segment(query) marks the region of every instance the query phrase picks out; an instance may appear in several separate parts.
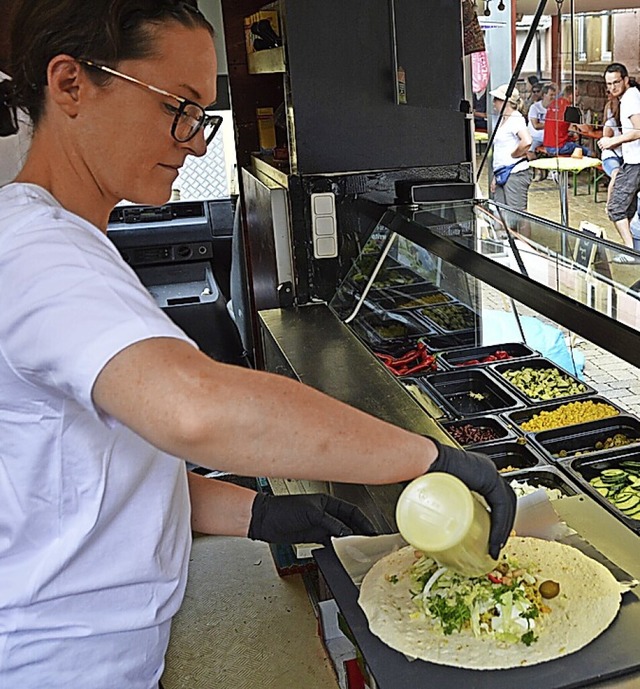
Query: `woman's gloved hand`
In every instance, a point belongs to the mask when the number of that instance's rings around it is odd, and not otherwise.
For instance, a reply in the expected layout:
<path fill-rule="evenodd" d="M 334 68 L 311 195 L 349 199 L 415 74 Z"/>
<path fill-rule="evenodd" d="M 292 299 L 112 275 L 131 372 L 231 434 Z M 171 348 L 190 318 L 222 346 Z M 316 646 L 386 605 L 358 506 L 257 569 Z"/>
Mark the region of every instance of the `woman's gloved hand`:
<path fill-rule="evenodd" d="M 310 542 L 329 544 L 331 536 L 362 535 L 377 535 L 374 527 L 357 506 L 326 494 L 309 494 L 274 496 L 258 492 L 252 506 L 252 513 L 248 534 L 249 538 L 273 543 L 290 544 Z"/>
<path fill-rule="evenodd" d="M 438 456 L 429 469 L 427 473 L 440 471 L 457 477 L 470 489 L 480 494 L 485 498 L 491 509 L 491 526 L 489 544 L 489 553 L 494 559 L 498 558 L 501 549 L 505 544 L 513 526 L 516 508 L 516 496 L 512 489 L 499 473 L 494 463 L 487 456 L 473 452 L 469 452 L 444 445 L 431 438 L 438 450 Z"/>

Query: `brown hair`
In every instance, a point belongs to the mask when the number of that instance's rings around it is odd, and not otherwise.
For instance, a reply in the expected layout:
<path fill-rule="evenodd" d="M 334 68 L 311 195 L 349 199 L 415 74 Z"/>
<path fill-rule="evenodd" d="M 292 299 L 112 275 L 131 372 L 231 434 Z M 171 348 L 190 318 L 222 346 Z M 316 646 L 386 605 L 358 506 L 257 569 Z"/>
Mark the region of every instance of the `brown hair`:
<path fill-rule="evenodd" d="M 197 0 L 75 0 L 20 0 L 13 17 L 10 39 L 10 70 L 14 84 L 14 105 L 25 110 L 36 128 L 44 112 L 47 67 L 51 59 L 57 55 L 66 54 L 114 67 L 122 60 L 144 58 L 154 55 L 154 27 L 172 20 L 188 27 L 205 27 L 214 35 L 214 29 L 198 9 Z M 110 77 L 92 72 L 90 77 L 98 84 L 106 83 Z"/>

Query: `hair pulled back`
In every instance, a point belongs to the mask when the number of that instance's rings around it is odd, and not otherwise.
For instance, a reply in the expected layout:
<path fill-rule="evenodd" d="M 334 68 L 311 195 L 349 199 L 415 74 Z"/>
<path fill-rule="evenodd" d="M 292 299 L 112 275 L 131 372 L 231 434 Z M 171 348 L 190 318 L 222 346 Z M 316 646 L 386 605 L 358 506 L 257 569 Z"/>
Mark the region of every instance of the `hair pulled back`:
<path fill-rule="evenodd" d="M 198 9 L 196 0 L 84 0 L 21 0 L 14 12 L 10 37 L 10 71 L 14 85 L 13 105 L 27 112 L 36 128 L 44 112 L 48 64 L 55 55 L 66 54 L 114 67 L 122 60 L 141 59 L 152 56 L 155 50 L 154 27 L 169 21 L 174 21 L 188 27 L 205 27 L 214 35 L 214 29 Z M 92 73 L 91 77 L 97 83 L 105 83 L 110 77 Z"/>
<path fill-rule="evenodd" d="M 630 76 L 626 67 L 626 66 L 621 63 L 613 63 L 609 64 L 605 70 L 604 74 L 619 73 L 622 78 Z"/>

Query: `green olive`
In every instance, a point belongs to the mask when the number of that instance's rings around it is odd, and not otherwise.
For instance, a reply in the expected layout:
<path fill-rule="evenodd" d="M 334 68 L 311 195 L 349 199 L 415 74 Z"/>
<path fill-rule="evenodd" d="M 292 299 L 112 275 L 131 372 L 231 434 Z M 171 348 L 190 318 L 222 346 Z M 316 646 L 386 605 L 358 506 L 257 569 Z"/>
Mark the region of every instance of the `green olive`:
<path fill-rule="evenodd" d="M 539 585 L 539 591 L 542 597 L 546 599 L 551 599 L 555 597 L 559 594 L 560 589 L 560 585 L 556 582 L 551 580 L 546 580 Z"/>

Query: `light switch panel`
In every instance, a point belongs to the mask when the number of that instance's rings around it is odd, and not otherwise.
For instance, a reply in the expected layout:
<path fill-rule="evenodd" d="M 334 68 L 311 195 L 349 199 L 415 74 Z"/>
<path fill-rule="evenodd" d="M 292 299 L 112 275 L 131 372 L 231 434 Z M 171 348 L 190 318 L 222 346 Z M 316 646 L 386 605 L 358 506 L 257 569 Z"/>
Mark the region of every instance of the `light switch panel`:
<path fill-rule="evenodd" d="M 335 206 L 335 197 L 333 193 L 329 192 L 325 193 L 317 193 L 311 194 L 312 233 L 313 237 L 314 253 L 314 258 L 334 258 L 338 255 L 337 232 L 337 226 Z"/>

